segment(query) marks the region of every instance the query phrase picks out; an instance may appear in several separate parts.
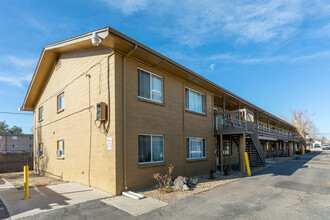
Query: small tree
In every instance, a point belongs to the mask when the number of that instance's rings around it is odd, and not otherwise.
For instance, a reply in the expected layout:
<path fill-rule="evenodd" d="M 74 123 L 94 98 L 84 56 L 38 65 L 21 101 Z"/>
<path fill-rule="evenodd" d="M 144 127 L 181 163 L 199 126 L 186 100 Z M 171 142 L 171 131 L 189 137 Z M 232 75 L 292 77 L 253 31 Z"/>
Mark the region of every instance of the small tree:
<path fill-rule="evenodd" d="M 174 167 L 174 165 L 170 164 L 168 170 L 167 174 L 163 175 L 162 175 L 158 173 L 153 174 L 153 177 L 156 181 L 157 179 L 159 189 L 162 190 L 163 190 L 168 193 L 173 191 L 172 182 L 172 174 Z"/>

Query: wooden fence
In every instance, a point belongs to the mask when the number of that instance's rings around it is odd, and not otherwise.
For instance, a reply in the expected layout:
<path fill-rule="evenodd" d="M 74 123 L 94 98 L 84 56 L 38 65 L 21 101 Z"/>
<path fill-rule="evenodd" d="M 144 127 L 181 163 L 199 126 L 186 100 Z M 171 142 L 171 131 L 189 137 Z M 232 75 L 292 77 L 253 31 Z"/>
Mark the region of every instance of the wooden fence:
<path fill-rule="evenodd" d="M 0 173 L 16 172 L 23 171 L 23 167 L 27 165 L 29 166 L 29 170 L 33 170 L 33 153 L 31 152 L 27 152 L 23 153 L 0 153 Z"/>

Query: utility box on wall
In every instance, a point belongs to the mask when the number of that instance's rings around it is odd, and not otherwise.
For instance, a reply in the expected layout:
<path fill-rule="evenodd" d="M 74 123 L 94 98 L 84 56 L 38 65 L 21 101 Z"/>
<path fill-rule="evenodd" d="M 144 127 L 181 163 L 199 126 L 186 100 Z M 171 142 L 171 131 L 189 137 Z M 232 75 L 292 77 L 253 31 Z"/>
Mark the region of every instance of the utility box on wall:
<path fill-rule="evenodd" d="M 99 121 L 106 121 L 107 119 L 107 105 L 103 102 L 99 102 L 101 103 L 97 103 L 96 106 L 96 120 Z"/>

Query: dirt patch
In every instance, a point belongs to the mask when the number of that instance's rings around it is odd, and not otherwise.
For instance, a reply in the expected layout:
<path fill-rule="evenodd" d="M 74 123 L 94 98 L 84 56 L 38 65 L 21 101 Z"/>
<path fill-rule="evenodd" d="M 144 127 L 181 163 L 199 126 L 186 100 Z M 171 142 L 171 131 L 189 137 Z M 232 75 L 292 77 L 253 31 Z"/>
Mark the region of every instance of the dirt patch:
<path fill-rule="evenodd" d="M 196 194 L 213 189 L 213 188 L 230 183 L 237 180 L 242 177 L 242 174 L 238 172 L 233 172 L 235 173 L 231 173 L 231 175 L 225 176 L 218 174 L 214 174 L 215 179 L 211 180 L 210 178 L 209 180 L 209 175 L 201 175 L 197 176 L 198 180 L 198 182 L 196 186 L 188 191 L 176 190 L 172 192 L 168 193 L 159 190 L 154 187 L 149 188 L 141 190 L 138 192 L 148 197 L 151 197 L 162 201 L 170 204 L 180 199 Z"/>
<path fill-rule="evenodd" d="M 60 179 L 57 179 L 45 176 L 40 176 L 36 174 L 32 171 L 30 171 L 29 174 L 29 188 L 32 188 L 42 186 L 55 185 L 64 183 L 66 182 Z M 15 188 L 19 189 L 23 189 L 24 185 L 24 173 L 22 172 L 14 172 L 12 173 L 6 173 L 0 174 L 0 179 L 2 179 L 2 178 L 11 183 Z"/>

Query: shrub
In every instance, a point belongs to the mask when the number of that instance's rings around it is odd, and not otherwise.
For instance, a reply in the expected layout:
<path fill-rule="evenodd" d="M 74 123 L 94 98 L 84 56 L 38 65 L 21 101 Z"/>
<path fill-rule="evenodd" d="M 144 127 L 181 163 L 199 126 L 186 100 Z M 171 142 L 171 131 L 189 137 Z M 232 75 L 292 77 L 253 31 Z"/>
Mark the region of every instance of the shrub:
<path fill-rule="evenodd" d="M 228 174 L 228 168 L 226 166 L 224 169 L 224 175 L 227 176 Z"/>
<path fill-rule="evenodd" d="M 170 164 L 168 170 L 167 174 L 161 175 L 159 173 L 155 173 L 154 172 L 153 177 L 158 183 L 158 187 L 159 189 L 168 193 L 173 191 L 172 183 L 173 184 L 172 178 L 172 174 L 174 167 L 174 165 Z"/>
<path fill-rule="evenodd" d="M 194 176 L 196 177 L 193 177 L 189 178 L 189 183 L 190 187 L 192 184 L 193 186 L 197 185 L 198 181 L 198 177 Z"/>
<path fill-rule="evenodd" d="M 211 169 L 209 175 L 210 173 L 210 177 L 208 178 L 213 179 L 214 179 L 214 171 L 215 170 Z"/>

